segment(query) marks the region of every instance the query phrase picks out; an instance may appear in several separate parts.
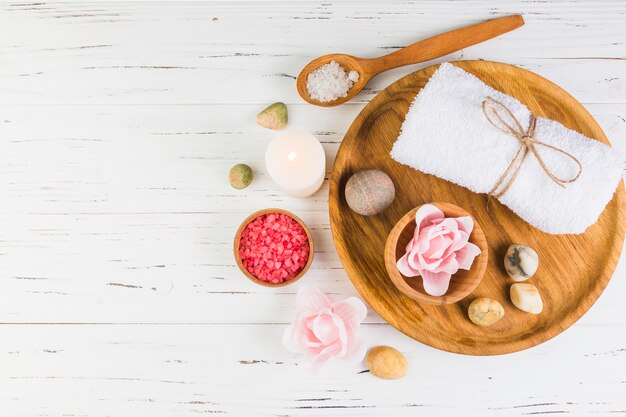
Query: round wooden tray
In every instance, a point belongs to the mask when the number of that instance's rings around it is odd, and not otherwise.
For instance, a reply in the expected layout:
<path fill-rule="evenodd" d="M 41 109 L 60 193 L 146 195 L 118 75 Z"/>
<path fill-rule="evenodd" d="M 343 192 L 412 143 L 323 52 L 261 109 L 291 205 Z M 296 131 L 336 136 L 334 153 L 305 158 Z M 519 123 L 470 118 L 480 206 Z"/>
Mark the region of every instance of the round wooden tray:
<path fill-rule="evenodd" d="M 611 277 L 620 255 L 626 228 L 626 195 L 623 182 L 597 222 L 582 235 L 550 235 L 535 229 L 497 201 L 487 204 L 487 195 L 479 195 L 447 181 L 422 173 L 393 161 L 389 154 L 411 102 L 438 66 L 431 66 L 404 77 L 377 95 L 357 117 L 348 131 L 338 151 L 330 182 L 329 200 L 331 227 L 336 248 L 347 273 L 358 291 L 376 312 L 397 329 L 418 341 L 446 351 L 472 355 L 493 355 L 509 353 L 533 347 L 555 336 L 571 325 L 585 313 L 600 295 Z M 472 294 L 455 304 L 440 306 L 421 304 L 405 296 L 393 284 L 385 271 L 384 252 L 386 238 L 391 229 L 402 216 L 415 207 L 431 201 L 443 201 L 458 205 L 472 214 L 483 227 L 489 246 L 489 260 L 484 278 Z M 453 64 L 477 76 L 489 85 L 520 100 L 536 115 L 559 121 L 567 127 L 609 144 L 597 121 L 572 96 L 551 82 L 531 72 L 506 64 L 483 61 L 460 61 Z M 528 282 L 538 287 L 544 302 L 544 310 L 539 316 L 525 313 L 513 307 L 508 294 L 512 282 L 503 268 L 503 257 L 509 245 L 515 242 L 535 248 L 540 258 L 539 270 Z M 368 168 L 380 169 L 390 175 L 396 186 L 396 197 L 392 205 L 380 215 L 365 217 L 352 212 L 347 205 L 343 194 L 346 181 L 354 172 Z M 468 306 L 475 297 L 492 297 L 505 307 L 505 317 L 489 328 L 482 328 L 471 323 L 467 317 Z"/>

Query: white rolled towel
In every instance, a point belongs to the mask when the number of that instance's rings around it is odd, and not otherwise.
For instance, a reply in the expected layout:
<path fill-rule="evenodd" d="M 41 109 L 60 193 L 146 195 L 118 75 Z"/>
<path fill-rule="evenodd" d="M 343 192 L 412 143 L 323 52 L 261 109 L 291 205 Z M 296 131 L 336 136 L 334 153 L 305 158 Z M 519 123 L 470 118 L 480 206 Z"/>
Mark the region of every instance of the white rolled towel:
<path fill-rule="evenodd" d="M 465 187 L 476 193 L 489 193 L 508 167 L 520 147 L 520 142 L 517 138 L 494 127 L 484 115 L 482 105 L 486 97 L 491 97 L 509 108 L 525 129 L 529 126 L 531 115 L 527 107 L 517 100 L 490 87 L 473 75 L 449 63 L 445 63 L 440 66 L 414 100 L 403 123 L 401 132 L 391 151 L 392 158 L 398 162 Z M 583 232 L 596 221 L 613 195 L 622 176 L 622 165 L 617 153 L 609 146 L 565 127 L 558 122 L 537 117 L 535 139 L 569 153 L 581 163 L 582 171 L 576 181 L 560 186 L 550 178 L 532 153 L 528 155 L 507 191 L 497 199 L 534 227 L 551 234 L 577 234 Z M 575 177 L 580 169 L 573 159 L 544 146 L 535 147 L 555 177 L 570 179 Z"/>

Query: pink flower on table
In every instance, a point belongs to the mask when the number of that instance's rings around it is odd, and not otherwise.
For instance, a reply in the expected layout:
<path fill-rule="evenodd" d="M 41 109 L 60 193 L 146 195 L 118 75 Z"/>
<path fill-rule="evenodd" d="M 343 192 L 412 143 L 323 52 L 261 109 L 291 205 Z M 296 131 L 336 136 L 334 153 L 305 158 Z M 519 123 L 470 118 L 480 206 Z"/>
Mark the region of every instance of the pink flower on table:
<path fill-rule="evenodd" d="M 397 267 L 402 274 L 407 277 L 422 276 L 425 291 L 432 296 L 441 296 L 447 292 L 451 276 L 461 269 L 469 270 L 475 258 L 482 252 L 476 245 L 468 241 L 474 225 L 471 217 L 446 218 L 443 212 L 434 205 L 426 204 L 419 208 L 416 214 L 416 227 L 414 236 L 407 245 L 406 254 L 398 260 Z"/>
<path fill-rule="evenodd" d="M 358 330 L 367 313 L 366 307 L 362 301 L 355 297 L 351 297 L 334 303 L 324 294 L 316 288 L 305 286 L 298 291 L 297 298 L 296 317 L 292 324 L 288 326 L 283 335 L 283 344 L 289 350 L 304 354 L 306 359 L 315 367 L 321 366 L 332 357 L 357 362 L 363 360 L 365 349 L 358 336 Z"/>

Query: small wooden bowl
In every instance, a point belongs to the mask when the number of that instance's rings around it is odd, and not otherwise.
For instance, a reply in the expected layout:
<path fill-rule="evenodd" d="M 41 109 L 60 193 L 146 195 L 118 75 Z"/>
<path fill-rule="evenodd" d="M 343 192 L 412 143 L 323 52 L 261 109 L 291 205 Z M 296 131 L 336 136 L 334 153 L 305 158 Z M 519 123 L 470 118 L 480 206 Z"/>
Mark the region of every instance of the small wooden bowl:
<path fill-rule="evenodd" d="M 423 286 L 422 277 L 406 277 L 400 273 L 397 267 L 397 262 L 406 252 L 406 247 L 411 238 L 413 238 L 416 226 L 415 215 L 420 206 L 409 212 L 398 221 L 387 238 L 385 250 L 385 265 L 389 276 L 396 287 L 403 293 L 414 300 L 422 303 L 434 305 L 443 305 L 457 302 L 471 293 L 479 284 L 486 269 L 488 258 L 488 246 L 483 230 L 473 217 L 474 227 L 469 239 L 470 242 L 476 244 L 482 252 L 474 260 L 470 270 L 460 270 L 452 276 L 448 290 L 444 296 L 433 296 L 426 293 Z M 457 206 L 447 203 L 436 202 L 431 204 L 443 211 L 446 217 L 454 217 L 471 216 L 468 212 Z"/>
<path fill-rule="evenodd" d="M 312 262 L 314 254 L 314 243 L 310 232 L 308 228 L 302 220 L 292 213 L 286 210 L 275 208 L 268 208 L 254 213 L 247 217 L 240 225 L 236 233 L 233 246 L 235 259 L 238 266 L 245 276 L 255 283 L 267 287 L 282 287 L 290 284 L 301 278 L 308 270 Z M 257 278 L 248 271 L 243 265 L 239 255 L 239 247 L 242 233 L 247 225 L 257 217 L 273 213 L 284 214 L 292 218 L 301 225 L 307 236 L 310 248 L 309 252 L 309 256 L 303 269 L 294 277 L 282 283 L 274 284 L 265 282 Z"/>

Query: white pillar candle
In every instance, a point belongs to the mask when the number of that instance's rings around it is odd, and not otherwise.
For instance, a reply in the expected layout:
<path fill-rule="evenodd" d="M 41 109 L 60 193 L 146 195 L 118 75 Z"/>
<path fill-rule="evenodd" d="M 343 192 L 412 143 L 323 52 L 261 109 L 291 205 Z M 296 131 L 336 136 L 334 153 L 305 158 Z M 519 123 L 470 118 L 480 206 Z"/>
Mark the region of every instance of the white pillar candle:
<path fill-rule="evenodd" d="M 266 168 L 270 176 L 285 194 L 294 197 L 306 197 L 312 195 L 319 189 L 323 182 L 325 174 L 325 153 L 319 141 L 312 135 L 303 131 L 287 131 L 275 137 L 268 146 L 265 157 Z"/>

